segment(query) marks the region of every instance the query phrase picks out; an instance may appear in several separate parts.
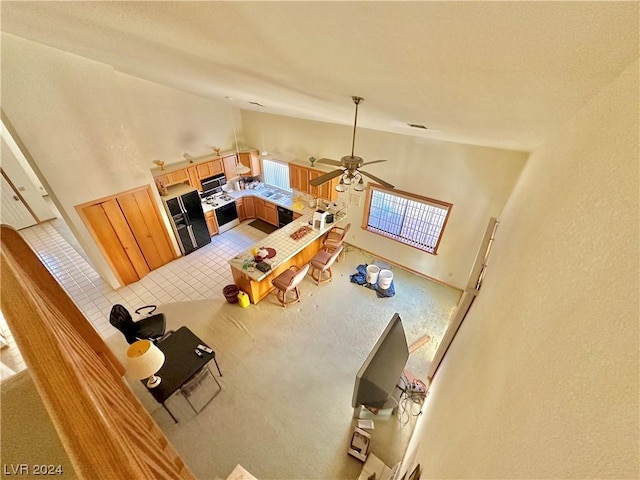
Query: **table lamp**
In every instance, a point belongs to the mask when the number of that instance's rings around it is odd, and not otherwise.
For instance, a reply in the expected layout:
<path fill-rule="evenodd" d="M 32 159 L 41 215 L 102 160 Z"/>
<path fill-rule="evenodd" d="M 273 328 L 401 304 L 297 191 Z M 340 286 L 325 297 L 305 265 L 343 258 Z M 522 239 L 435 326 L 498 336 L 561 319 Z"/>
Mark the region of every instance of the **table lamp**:
<path fill-rule="evenodd" d="M 161 382 L 161 378 L 155 374 L 163 366 L 165 359 L 165 355 L 158 347 L 148 340 L 138 340 L 129 346 L 126 353 L 127 367 L 127 374 L 135 379 L 142 380 L 148 377 L 147 388 L 156 388 Z"/>

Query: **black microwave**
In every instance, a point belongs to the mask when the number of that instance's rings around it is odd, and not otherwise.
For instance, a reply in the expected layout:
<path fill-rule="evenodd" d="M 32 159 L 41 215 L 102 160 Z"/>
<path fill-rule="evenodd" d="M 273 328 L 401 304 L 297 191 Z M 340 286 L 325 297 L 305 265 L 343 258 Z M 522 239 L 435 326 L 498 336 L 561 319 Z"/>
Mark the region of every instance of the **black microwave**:
<path fill-rule="evenodd" d="M 225 174 L 218 174 L 213 176 L 201 179 L 202 191 L 202 196 L 204 197 L 212 195 L 218 193 L 222 193 L 222 187 L 227 184 Z"/>

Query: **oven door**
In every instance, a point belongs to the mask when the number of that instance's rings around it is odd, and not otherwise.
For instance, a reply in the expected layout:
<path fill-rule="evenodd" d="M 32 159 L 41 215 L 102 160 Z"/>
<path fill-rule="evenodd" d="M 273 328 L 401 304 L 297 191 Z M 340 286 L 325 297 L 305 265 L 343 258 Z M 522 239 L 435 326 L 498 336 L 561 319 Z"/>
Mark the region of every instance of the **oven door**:
<path fill-rule="evenodd" d="M 217 221 L 219 228 L 221 228 L 225 225 L 238 220 L 238 214 L 235 202 L 232 202 L 215 209 L 215 213 Z"/>

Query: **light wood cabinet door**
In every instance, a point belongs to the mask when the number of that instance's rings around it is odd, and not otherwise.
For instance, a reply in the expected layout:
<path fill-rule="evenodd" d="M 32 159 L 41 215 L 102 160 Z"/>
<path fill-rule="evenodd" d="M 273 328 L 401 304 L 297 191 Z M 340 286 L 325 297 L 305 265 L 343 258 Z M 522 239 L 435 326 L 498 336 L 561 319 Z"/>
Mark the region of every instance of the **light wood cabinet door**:
<path fill-rule="evenodd" d="M 244 207 L 246 218 L 255 218 L 256 216 L 255 203 L 255 199 L 252 197 L 246 197 L 242 200 L 244 201 Z"/>
<path fill-rule="evenodd" d="M 275 226 L 279 226 L 278 220 L 278 216 L 277 209 L 276 205 L 269 202 L 265 202 L 265 217 L 263 220 Z"/>
<path fill-rule="evenodd" d="M 261 199 L 254 199 L 256 217 L 265 221 L 267 221 L 265 202 Z"/>
<path fill-rule="evenodd" d="M 231 180 L 239 175 L 235 172 L 236 162 L 236 154 L 231 154 L 233 155 L 226 156 L 222 158 L 223 168 L 227 181 Z"/>
<path fill-rule="evenodd" d="M 238 218 L 240 222 L 241 222 L 247 218 L 246 215 L 244 203 L 244 199 L 243 198 L 240 198 L 236 199 L 236 206 L 238 214 Z"/>
<path fill-rule="evenodd" d="M 244 165 L 250 168 L 250 172 L 245 175 L 252 176 L 256 176 L 261 174 L 261 165 L 259 157 L 259 153 L 256 149 L 256 151 L 244 152 L 239 152 L 239 162 Z"/>
<path fill-rule="evenodd" d="M 166 237 L 166 230 L 163 225 L 162 220 L 148 190 L 138 190 L 127 194 L 119 195 L 116 199 L 118 204 L 150 270 L 154 270 L 174 259 L 174 254 L 170 243 Z"/>
<path fill-rule="evenodd" d="M 106 258 L 107 262 L 122 284 L 126 285 L 137 281 L 150 270 L 142 268 L 146 263 L 139 261 L 132 261 L 130 256 L 141 258 L 141 252 L 131 251 L 136 249 L 135 240 L 119 233 L 109 219 L 107 212 L 110 207 L 105 210 L 105 203 L 87 206 L 82 211 L 82 217 Z M 119 209 L 116 201 L 112 200 L 111 208 Z"/>
<path fill-rule="evenodd" d="M 290 184 L 291 188 L 304 193 L 309 193 L 309 184 L 310 172 L 307 168 L 297 165 L 289 164 L 290 180 Z"/>
<path fill-rule="evenodd" d="M 321 190 L 322 186 L 315 187 L 310 184 L 309 185 L 308 192 L 312 195 L 317 198 L 320 197 Z M 323 174 L 324 173 L 316 170 L 309 170 L 309 180 L 315 179 Z"/>
<path fill-rule="evenodd" d="M 195 166 L 197 173 L 198 179 L 203 179 L 215 175 L 220 174 L 224 172 L 223 163 L 221 159 L 215 159 L 215 160 L 202 163 Z"/>
<path fill-rule="evenodd" d="M 219 232 L 214 210 L 206 213 L 205 214 L 205 218 L 206 222 L 209 232 L 210 236 L 214 236 Z"/>
<path fill-rule="evenodd" d="M 195 166 L 193 166 L 186 169 L 188 174 L 189 184 L 191 186 L 197 189 L 198 191 L 202 191 L 202 188 L 199 177 L 198 178 L 198 173 Z"/>
<path fill-rule="evenodd" d="M 152 197 L 150 187 L 146 186 L 76 206 L 77 211 L 120 282 L 125 285 L 137 281 L 150 271 L 173 260 L 175 255 L 168 233 L 163 222 L 158 208 Z"/>
<path fill-rule="evenodd" d="M 166 174 L 169 182 L 168 185 L 172 185 L 180 183 L 185 183 L 189 182 L 189 178 L 187 169 L 182 169 Z"/>

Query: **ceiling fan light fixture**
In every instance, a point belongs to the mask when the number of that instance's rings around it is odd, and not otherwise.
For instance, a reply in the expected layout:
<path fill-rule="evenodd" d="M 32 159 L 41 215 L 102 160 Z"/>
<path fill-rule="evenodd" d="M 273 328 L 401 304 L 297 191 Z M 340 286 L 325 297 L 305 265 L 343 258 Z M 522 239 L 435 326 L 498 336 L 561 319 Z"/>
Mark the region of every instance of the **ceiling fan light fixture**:
<path fill-rule="evenodd" d="M 355 187 L 353 187 L 355 191 L 361 192 L 365 190 L 365 186 L 363 182 L 362 178 L 360 178 L 360 181 L 353 186 Z"/>
<path fill-rule="evenodd" d="M 336 184 L 335 190 L 339 192 L 345 192 L 349 189 L 348 188 L 344 183 L 343 179 L 341 178 L 340 182 L 337 186 Z"/>

